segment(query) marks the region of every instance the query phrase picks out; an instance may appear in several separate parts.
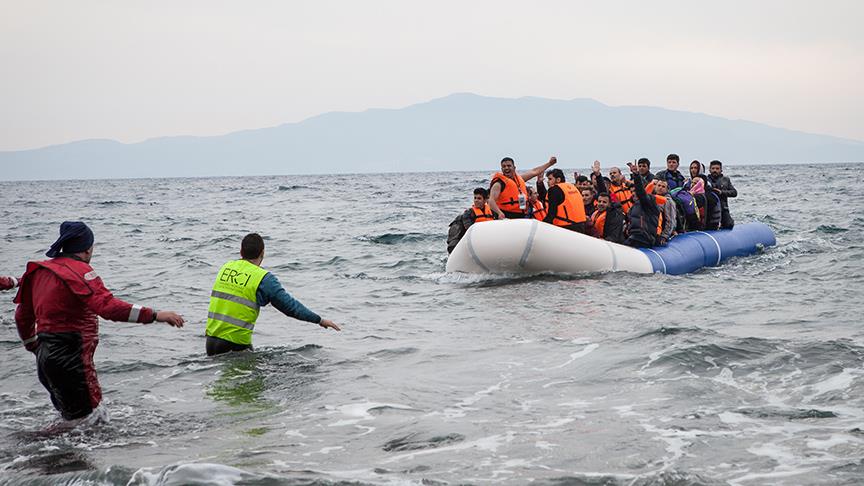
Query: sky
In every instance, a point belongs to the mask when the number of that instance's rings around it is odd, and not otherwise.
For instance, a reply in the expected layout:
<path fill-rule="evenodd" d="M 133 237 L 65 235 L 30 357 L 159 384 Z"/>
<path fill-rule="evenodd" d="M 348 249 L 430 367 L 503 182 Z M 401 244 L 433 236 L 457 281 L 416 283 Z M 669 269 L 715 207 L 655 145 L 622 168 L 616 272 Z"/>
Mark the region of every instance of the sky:
<path fill-rule="evenodd" d="M 221 1 L 217 0 L 81 1 L 0 0 L 0 150 L 21 150 L 85 139 L 110 139 L 130 143 L 161 136 L 190 135 L 206 136 L 296 122 L 326 112 L 402 107 L 459 92 L 502 97 L 591 98 L 610 105 L 647 105 L 748 120 L 800 131 L 864 140 L 864 2 L 856 0 L 642 1 L 434 1 Z"/>

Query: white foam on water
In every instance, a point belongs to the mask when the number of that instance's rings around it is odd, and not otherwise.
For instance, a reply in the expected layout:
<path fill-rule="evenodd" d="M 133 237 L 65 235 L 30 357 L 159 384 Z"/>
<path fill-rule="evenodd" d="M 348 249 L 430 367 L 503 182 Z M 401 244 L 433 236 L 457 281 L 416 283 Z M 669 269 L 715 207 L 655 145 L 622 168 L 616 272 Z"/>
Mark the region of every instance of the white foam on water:
<path fill-rule="evenodd" d="M 177 397 L 173 397 L 163 396 L 162 397 L 152 394 L 143 394 L 142 399 L 150 401 L 156 403 L 167 403 L 188 402 L 188 400 L 181 398 Z"/>
<path fill-rule="evenodd" d="M 189 464 L 177 464 L 160 468 L 142 468 L 136 471 L 129 480 L 128 484 L 154 486 L 180 486 L 186 484 L 207 484 L 217 486 L 231 486 L 245 479 L 256 476 L 240 469 L 225 465 L 208 463 L 193 463 Z"/>
<path fill-rule="evenodd" d="M 615 411 L 622 417 L 639 417 L 643 415 L 633 411 L 633 405 L 623 405 L 621 406 L 615 406 L 610 408 Z"/>
<path fill-rule="evenodd" d="M 547 423 L 532 425 L 527 425 L 524 427 L 531 429 L 541 429 L 556 428 L 574 422 L 576 418 L 561 418 Z M 584 417 L 580 416 L 577 418 L 584 419 Z"/>
<path fill-rule="evenodd" d="M 726 411 L 720 413 L 717 415 L 720 421 L 724 423 L 732 425 L 743 424 L 757 424 L 761 422 L 751 418 L 739 413 Z"/>
<path fill-rule="evenodd" d="M 574 383 L 574 380 L 556 380 L 558 381 L 553 381 L 543 384 L 541 387 L 545 389 L 554 386 L 571 384 Z"/>
<path fill-rule="evenodd" d="M 489 396 L 505 387 L 505 382 L 501 381 L 482 390 L 475 392 L 472 396 L 467 397 L 453 405 L 447 407 L 442 411 L 434 411 L 426 414 L 427 417 L 440 415 L 450 419 L 465 417 L 467 411 L 477 409 L 471 407 L 486 397 Z"/>
<path fill-rule="evenodd" d="M 719 367 L 716 362 L 716 358 L 712 356 L 707 356 L 703 358 L 703 359 L 713 367 L 709 368 L 708 369 L 720 368 Z"/>
<path fill-rule="evenodd" d="M 538 448 L 540 449 L 547 450 L 551 450 L 557 447 L 559 447 L 559 445 L 551 443 L 544 441 L 536 441 L 534 445 Z"/>
<path fill-rule="evenodd" d="M 569 365 L 578 359 L 583 357 L 589 354 L 601 346 L 596 343 L 592 343 L 594 344 L 589 344 L 584 348 L 578 352 L 571 354 L 569 360 L 559 365 L 544 369 L 539 371 L 545 371 L 563 368 Z"/>
<path fill-rule="evenodd" d="M 800 463 L 801 458 L 797 457 L 791 450 L 776 443 L 772 442 L 767 442 L 746 449 L 747 452 L 755 455 L 769 458 L 776 462 L 778 466 L 767 472 L 751 472 L 742 476 L 728 480 L 731 485 L 739 485 L 750 482 L 756 481 L 756 484 L 765 484 L 765 479 L 773 479 L 790 477 L 808 473 L 817 468 L 804 466 Z"/>
<path fill-rule="evenodd" d="M 649 354 L 649 360 L 640 368 L 639 372 L 641 373 L 649 367 L 656 361 L 661 357 L 668 351 L 674 348 L 670 347 L 660 351 L 654 352 Z"/>
<path fill-rule="evenodd" d="M 492 469 L 492 479 L 496 479 L 502 476 L 512 476 L 515 472 L 510 468 L 524 468 L 533 467 L 533 465 L 530 461 L 523 459 L 510 459 L 497 466 L 505 469 Z M 494 465 L 488 463 L 491 461 L 484 461 L 484 466 L 490 467 L 494 467 Z"/>
<path fill-rule="evenodd" d="M 823 381 L 810 385 L 810 388 L 815 392 L 809 397 L 811 399 L 832 391 L 845 390 L 851 386 L 855 379 L 856 375 L 860 374 L 860 370 L 853 370 L 848 368 L 844 368 L 841 373 L 830 377 Z"/>
<path fill-rule="evenodd" d="M 815 468 L 797 468 L 777 467 L 773 471 L 765 473 L 750 473 L 740 477 L 728 480 L 728 483 L 733 486 L 736 486 L 755 481 L 755 484 L 759 485 L 768 484 L 763 480 L 770 479 L 778 479 L 801 475 L 815 470 Z"/>
<path fill-rule="evenodd" d="M 864 444 L 864 440 L 859 439 L 846 435 L 833 434 L 827 439 L 822 440 L 816 439 L 811 439 L 806 442 L 808 448 L 822 450 L 828 450 L 835 446 L 854 443 L 855 444 Z"/>
<path fill-rule="evenodd" d="M 284 432 L 284 435 L 294 437 L 305 438 L 309 438 L 298 430 L 294 429 L 292 430 L 288 430 Z"/>
<path fill-rule="evenodd" d="M 583 400 L 575 400 L 568 402 L 563 402 L 557 405 L 560 407 L 579 408 L 583 408 L 589 406 L 591 403 Z"/>
<path fill-rule="evenodd" d="M 308 457 L 314 454 L 318 454 L 327 455 L 332 452 L 340 450 L 344 450 L 344 447 L 340 446 L 330 446 L 326 447 L 323 447 L 317 451 L 303 453 L 301 456 Z"/>
<path fill-rule="evenodd" d="M 363 402 L 359 403 L 352 403 L 334 407 L 329 405 L 324 407 L 335 413 L 340 413 L 351 418 L 339 420 L 327 425 L 331 427 L 354 425 L 362 421 L 373 420 L 375 417 L 369 411 L 376 408 L 386 407 L 400 410 L 417 411 L 415 408 L 405 405 L 389 403 L 371 402 Z"/>

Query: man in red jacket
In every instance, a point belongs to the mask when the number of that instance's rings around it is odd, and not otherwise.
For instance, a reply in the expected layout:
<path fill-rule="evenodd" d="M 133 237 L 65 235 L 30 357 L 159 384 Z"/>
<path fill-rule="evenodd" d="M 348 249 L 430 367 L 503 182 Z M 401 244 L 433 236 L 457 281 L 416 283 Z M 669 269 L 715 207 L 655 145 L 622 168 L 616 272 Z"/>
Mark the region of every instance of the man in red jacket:
<path fill-rule="evenodd" d="M 36 355 L 39 380 L 48 391 L 53 405 L 66 420 L 83 418 L 90 414 L 101 402 L 101 392 L 92 358 L 98 344 L 98 316 L 107 320 L 147 324 L 158 321 L 180 328 L 184 322 L 182 316 L 170 311 L 156 311 L 150 308 L 131 304 L 115 298 L 89 264 L 93 251 L 94 233 L 82 222 L 63 222 L 60 229 L 60 236 L 46 254 L 51 260 L 29 262 L 19 283 L 19 289 L 14 301 L 18 305 L 15 316 L 18 333 L 25 347 Z"/>

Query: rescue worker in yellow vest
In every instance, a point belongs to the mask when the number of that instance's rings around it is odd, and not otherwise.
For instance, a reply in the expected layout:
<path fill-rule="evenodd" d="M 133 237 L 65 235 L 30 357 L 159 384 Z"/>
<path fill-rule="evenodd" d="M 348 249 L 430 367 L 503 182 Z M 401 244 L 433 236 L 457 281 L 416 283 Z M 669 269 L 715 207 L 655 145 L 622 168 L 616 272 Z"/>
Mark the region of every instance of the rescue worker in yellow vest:
<path fill-rule="evenodd" d="M 287 293 L 273 274 L 260 267 L 264 257 L 264 242 L 261 236 L 254 232 L 245 236 L 241 244 L 241 259 L 228 262 L 221 267 L 217 276 L 211 293 L 206 330 L 206 353 L 211 356 L 231 351 L 251 349 L 253 330 L 261 307 L 271 304 L 287 316 L 300 320 L 315 323 L 322 327 L 340 331 L 340 327 L 330 320 L 321 318 Z"/>
<path fill-rule="evenodd" d="M 587 233 L 585 209 L 582 197 L 578 189 L 575 185 L 566 182 L 562 169 L 553 169 L 547 173 L 547 180 L 550 187 L 547 192 L 547 212 L 544 222 L 553 224 L 560 227 L 585 234 Z"/>
<path fill-rule="evenodd" d="M 489 205 L 493 212 L 501 219 L 519 219 L 527 217 L 527 202 L 528 196 L 525 181 L 542 175 L 545 170 L 556 163 L 557 159 L 553 155 L 548 162 L 520 174 L 516 172 L 515 163 L 511 157 L 504 157 L 501 162 L 501 172 L 494 173 L 491 179 Z"/>

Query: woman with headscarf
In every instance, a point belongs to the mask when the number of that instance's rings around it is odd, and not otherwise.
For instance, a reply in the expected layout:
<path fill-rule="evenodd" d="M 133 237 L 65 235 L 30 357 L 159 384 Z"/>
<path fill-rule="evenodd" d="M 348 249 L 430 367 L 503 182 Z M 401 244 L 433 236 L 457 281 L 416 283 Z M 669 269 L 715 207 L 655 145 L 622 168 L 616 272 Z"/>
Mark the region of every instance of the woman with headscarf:
<path fill-rule="evenodd" d="M 714 230 L 719 229 L 722 214 L 720 201 L 718 197 L 711 188 L 711 184 L 705 173 L 705 167 L 697 160 L 693 160 L 689 166 L 690 178 L 685 182 L 684 187 L 693 197 L 699 210 L 699 230 Z"/>

